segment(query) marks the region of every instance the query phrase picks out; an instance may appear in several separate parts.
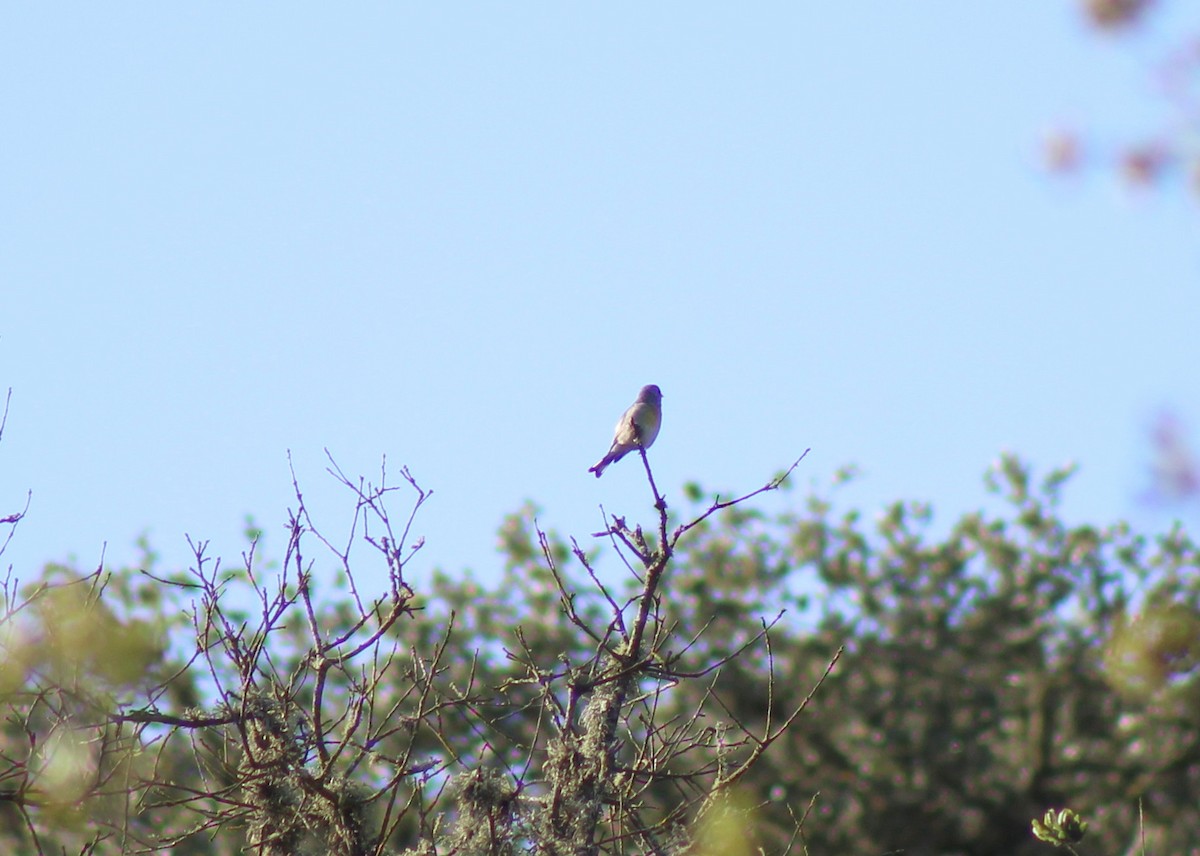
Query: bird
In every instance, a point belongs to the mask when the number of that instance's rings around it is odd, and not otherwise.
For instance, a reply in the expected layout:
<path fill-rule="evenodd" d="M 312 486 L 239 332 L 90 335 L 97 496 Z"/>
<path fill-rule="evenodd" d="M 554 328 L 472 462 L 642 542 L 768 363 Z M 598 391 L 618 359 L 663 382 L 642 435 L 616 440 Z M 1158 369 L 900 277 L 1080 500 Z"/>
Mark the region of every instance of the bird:
<path fill-rule="evenodd" d="M 661 409 L 662 393 L 658 386 L 653 384 L 642 387 L 635 401 L 622 415 L 614 430 L 614 437 L 610 448 L 603 458 L 589 469 L 598 479 L 609 465 L 618 461 L 631 451 L 639 447 L 647 449 L 653 444 L 659 432 L 661 421 Z"/>

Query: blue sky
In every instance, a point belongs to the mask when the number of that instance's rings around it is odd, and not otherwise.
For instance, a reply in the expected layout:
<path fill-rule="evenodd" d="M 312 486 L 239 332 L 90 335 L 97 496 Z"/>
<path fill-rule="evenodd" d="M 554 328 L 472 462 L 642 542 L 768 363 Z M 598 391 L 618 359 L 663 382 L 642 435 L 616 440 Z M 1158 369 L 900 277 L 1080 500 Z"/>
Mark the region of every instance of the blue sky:
<path fill-rule="evenodd" d="M 530 499 L 542 506 L 541 522 L 583 539 L 601 526 L 598 508 L 649 519 L 640 468 L 623 463 L 597 481 L 586 470 L 606 450 L 614 420 L 645 382 L 663 387 L 665 423 L 651 457 L 660 484 L 675 495 L 687 479 L 721 491 L 752 489 L 811 447 L 797 480 L 821 486 L 846 463 L 864 472 L 844 500 L 869 509 L 897 497 L 929 500 L 946 517 L 982 504 L 981 473 L 1002 449 L 1019 452 L 1043 470 L 1073 459 L 1082 466 L 1066 506 L 1071 517 L 1099 522 L 1138 514 L 1147 424 L 1163 405 L 1200 426 L 1196 208 L 1181 192 L 1131 194 L 1109 175 L 1048 179 L 1038 157 L 1043 134 L 1060 122 L 1088 125 L 1113 142 L 1164 121 L 1145 68 L 1183 23 L 1169 20 L 1127 45 L 1089 35 L 1070 2 L 970 4 L 947 0 L 920 4 L 331 4 L 9 6 L 0 16 L 0 90 L 7 128 L 0 170 L 0 387 L 14 390 L 0 457 L 0 512 L 34 501 L 2 561 L 27 580 L 45 560 L 129 562 L 143 530 L 171 565 L 186 561 L 185 532 L 235 562 L 247 513 L 268 529 L 267 549 L 278 555 L 291 496 L 288 449 L 312 508 L 334 533 L 348 522 L 351 500 L 323 472 L 327 447 L 348 474 L 376 477 L 382 455 L 436 493 L 415 525 L 428 542 L 414 570 L 495 572 L 500 517 Z"/>

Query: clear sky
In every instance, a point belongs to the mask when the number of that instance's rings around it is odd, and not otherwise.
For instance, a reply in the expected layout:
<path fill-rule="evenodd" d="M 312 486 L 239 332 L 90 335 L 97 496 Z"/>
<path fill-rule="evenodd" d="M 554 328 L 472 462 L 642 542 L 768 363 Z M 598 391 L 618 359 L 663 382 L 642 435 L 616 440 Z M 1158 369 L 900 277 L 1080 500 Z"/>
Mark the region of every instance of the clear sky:
<path fill-rule="evenodd" d="M 623 461 L 598 481 L 587 473 L 641 384 L 661 385 L 666 417 L 651 460 L 672 498 L 687 479 L 721 491 L 751 489 L 812 447 L 796 478 L 819 486 L 849 462 L 864 473 L 844 498 L 869 509 L 893 498 L 929 499 L 945 517 L 982 505 L 981 473 L 1002 449 L 1017 451 L 1042 469 L 1075 459 L 1083 468 L 1068 497 L 1069 516 L 1100 522 L 1136 514 L 1149 420 L 1165 404 L 1200 426 L 1197 206 L 1181 192 L 1130 194 L 1110 175 L 1048 179 L 1039 158 L 1042 136 L 1060 121 L 1090 126 L 1113 142 L 1165 119 L 1145 70 L 1158 49 L 1187 31 L 1177 19 L 1127 45 L 1088 34 L 1071 2 L 715 3 L 9 4 L 0 15 L 0 389 L 14 389 L 0 456 L 0 514 L 34 501 L 2 561 L 27 580 L 45 560 L 129 562 L 143 530 L 171 564 L 186 560 L 185 532 L 235 562 L 247 513 L 268 529 L 267 550 L 279 555 L 291 492 L 288 449 L 308 498 L 332 532 L 346 525 L 352 500 L 323 473 L 326 446 L 348 474 L 376 477 L 382 455 L 436 492 L 415 526 L 428 542 L 413 570 L 494 572 L 500 517 L 533 499 L 544 523 L 583 539 L 601 526 L 598 508 L 650 518 L 640 467 Z"/>

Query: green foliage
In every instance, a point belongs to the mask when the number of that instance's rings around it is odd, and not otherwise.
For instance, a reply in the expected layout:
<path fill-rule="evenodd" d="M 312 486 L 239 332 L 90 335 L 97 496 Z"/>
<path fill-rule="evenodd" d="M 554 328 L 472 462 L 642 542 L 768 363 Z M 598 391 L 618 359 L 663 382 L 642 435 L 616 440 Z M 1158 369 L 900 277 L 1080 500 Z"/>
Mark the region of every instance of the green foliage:
<path fill-rule="evenodd" d="M 1049 809 L 1042 820 L 1034 819 L 1032 823 L 1033 834 L 1039 839 L 1060 847 L 1064 847 L 1075 853 L 1071 845 L 1081 842 L 1086 832 L 1089 824 L 1072 810 L 1065 808 L 1056 813 L 1053 809 Z"/>
<path fill-rule="evenodd" d="M 135 837 L 147 829 L 144 816 L 126 814 L 125 789 L 155 769 L 168 776 L 179 770 L 177 754 L 161 753 L 157 759 L 125 726 L 110 719 L 108 715 L 154 686 L 166 698 L 192 684 L 193 676 L 180 674 L 182 664 L 168 655 L 170 627 L 178 621 L 155 608 L 162 600 L 137 582 L 131 571 L 102 571 L 84 576 L 62 565 L 48 565 L 40 580 L 20 588 L 10 577 L 3 585 L 3 611 L 0 615 L 0 703 L 5 714 L 0 729 L 0 790 L 6 801 L 0 815 L 0 846 L 8 853 L 29 853 L 61 848 L 79 850 L 93 848 L 104 835 L 97 829 L 120 823 Z"/>
<path fill-rule="evenodd" d="M 125 852 L 166 837 L 187 853 L 239 853 L 250 834 L 306 846 L 337 829 L 361 842 L 386 827 L 378 852 L 427 852 L 433 841 L 475 852 L 519 852 L 556 832 L 529 819 L 565 777 L 590 769 L 604 803 L 600 835 L 626 836 L 629 808 L 668 852 L 763 852 L 1033 854 L 1077 841 L 1086 824 L 1047 806 L 1068 805 L 1091 820 L 1088 843 L 1097 852 L 1122 853 L 1145 830 L 1161 852 L 1187 852 L 1200 821 L 1200 553 L 1182 528 L 1151 540 L 1122 525 L 1070 525 L 1058 514 L 1069 471 L 1040 476 L 1007 457 L 987 477 L 1003 510 L 940 521 L 928 506 L 897 501 L 875 514 L 836 511 L 828 497 L 808 496 L 774 517 L 745 502 L 722 510 L 699 484 L 687 485 L 682 521 L 586 546 L 538 529 L 528 506 L 500 526 L 504 572 L 491 586 L 465 575 L 440 574 L 414 596 L 402 585 L 395 541 L 372 540 L 395 592 L 388 622 L 384 602 L 361 604 L 364 560 L 333 552 L 326 578 L 340 577 L 332 596 L 319 594 L 320 562 L 298 563 L 305 524 L 296 521 L 283 562 L 267 562 L 250 549 L 245 568 L 215 575 L 200 556 L 191 572 L 145 575 L 129 570 L 90 576 L 55 567 L 21 593 L 6 588 L 0 691 L 6 708 L 0 787 L 10 798 L 0 826 L 5 852 L 80 851 L 98 826 L 114 831 L 95 852 Z M 647 568 L 670 558 L 647 612 L 644 655 L 632 660 L 628 632 L 642 608 Z M 611 758 L 592 768 L 596 717 L 618 716 Z M 175 656 L 192 626 L 200 631 L 198 660 Z M 626 698 L 613 687 L 633 669 L 637 676 Z M 383 495 L 358 489 L 360 505 Z"/>
<path fill-rule="evenodd" d="M 755 819 L 772 850 L 791 840 L 798 811 L 820 792 L 803 832 L 810 852 L 1037 853 L 1027 819 L 1065 801 L 1103 822 L 1092 834 L 1104 852 L 1120 852 L 1134 835 L 1136 799 L 1147 796 L 1147 823 L 1160 825 L 1175 850 L 1185 849 L 1198 822 L 1200 787 L 1191 758 L 1200 756 L 1200 708 L 1193 664 L 1200 643 L 1196 547 L 1181 530 L 1152 542 L 1124 526 L 1068 525 L 1057 512 L 1070 472 L 1057 470 L 1039 479 L 1021 462 L 1005 457 L 988 476 L 987 485 L 1008 507 L 1001 514 L 970 513 L 945 527 L 926 506 L 895 502 L 869 523 L 859 511 L 835 516 L 829 500 L 811 496 L 796 511 L 770 518 L 744 506 L 707 519 L 682 540 L 671 577 L 664 583 L 662 623 L 672 631 L 672 668 L 700 673 L 715 659 L 735 653 L 783 608 L 789 611 L 770 631 L 771 655 L 750 650 L 724 664 L 704 685 L 678 685 L 660 704 L 649 730 L 701 709 L 711 725 L 734 722 L 765 731 L 773 714 L 803 702 L 841 645 L 846 651 L 803 714 L 746 779 L 762 806 Z M 493 592 L 443 578 L 439 594 L 491 618 L 469 648 L 495 648 L 519 626 L 534 658 L 550 667 L 560 658 L 578 656 L 586 645 L 568 624 L 553 619 L 545 572 L 532 532 L 526 529 L 512 545 L 505 577 Z M 520 716 L 528 700 L 515 699 L 492 712 L 510 739 L 522 744 L 535 732 L 533 722 Z M 576 573 L 570 583 L 582 608 L 602 609 L 588 581 Z M 515 680 L 515 665 L 496 660 L 484 682 Z M 688 495 L 699 500 L 705 491 L 692 485 Z M 644 738 L 631 732 L 630 747 Z"/>

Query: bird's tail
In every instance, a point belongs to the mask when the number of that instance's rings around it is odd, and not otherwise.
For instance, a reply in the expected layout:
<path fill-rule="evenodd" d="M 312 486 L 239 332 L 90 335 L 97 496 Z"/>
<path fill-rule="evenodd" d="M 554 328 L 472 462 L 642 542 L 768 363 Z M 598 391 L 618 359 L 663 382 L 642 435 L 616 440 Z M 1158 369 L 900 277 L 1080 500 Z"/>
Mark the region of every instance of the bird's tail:
<path fill-rule="evenodd" d="M 610 464 L 617 462 L 624 456 L 625 451 L 615 452 L 611 450 L 597 463 L 588 469 L 599 478 Z"/>

